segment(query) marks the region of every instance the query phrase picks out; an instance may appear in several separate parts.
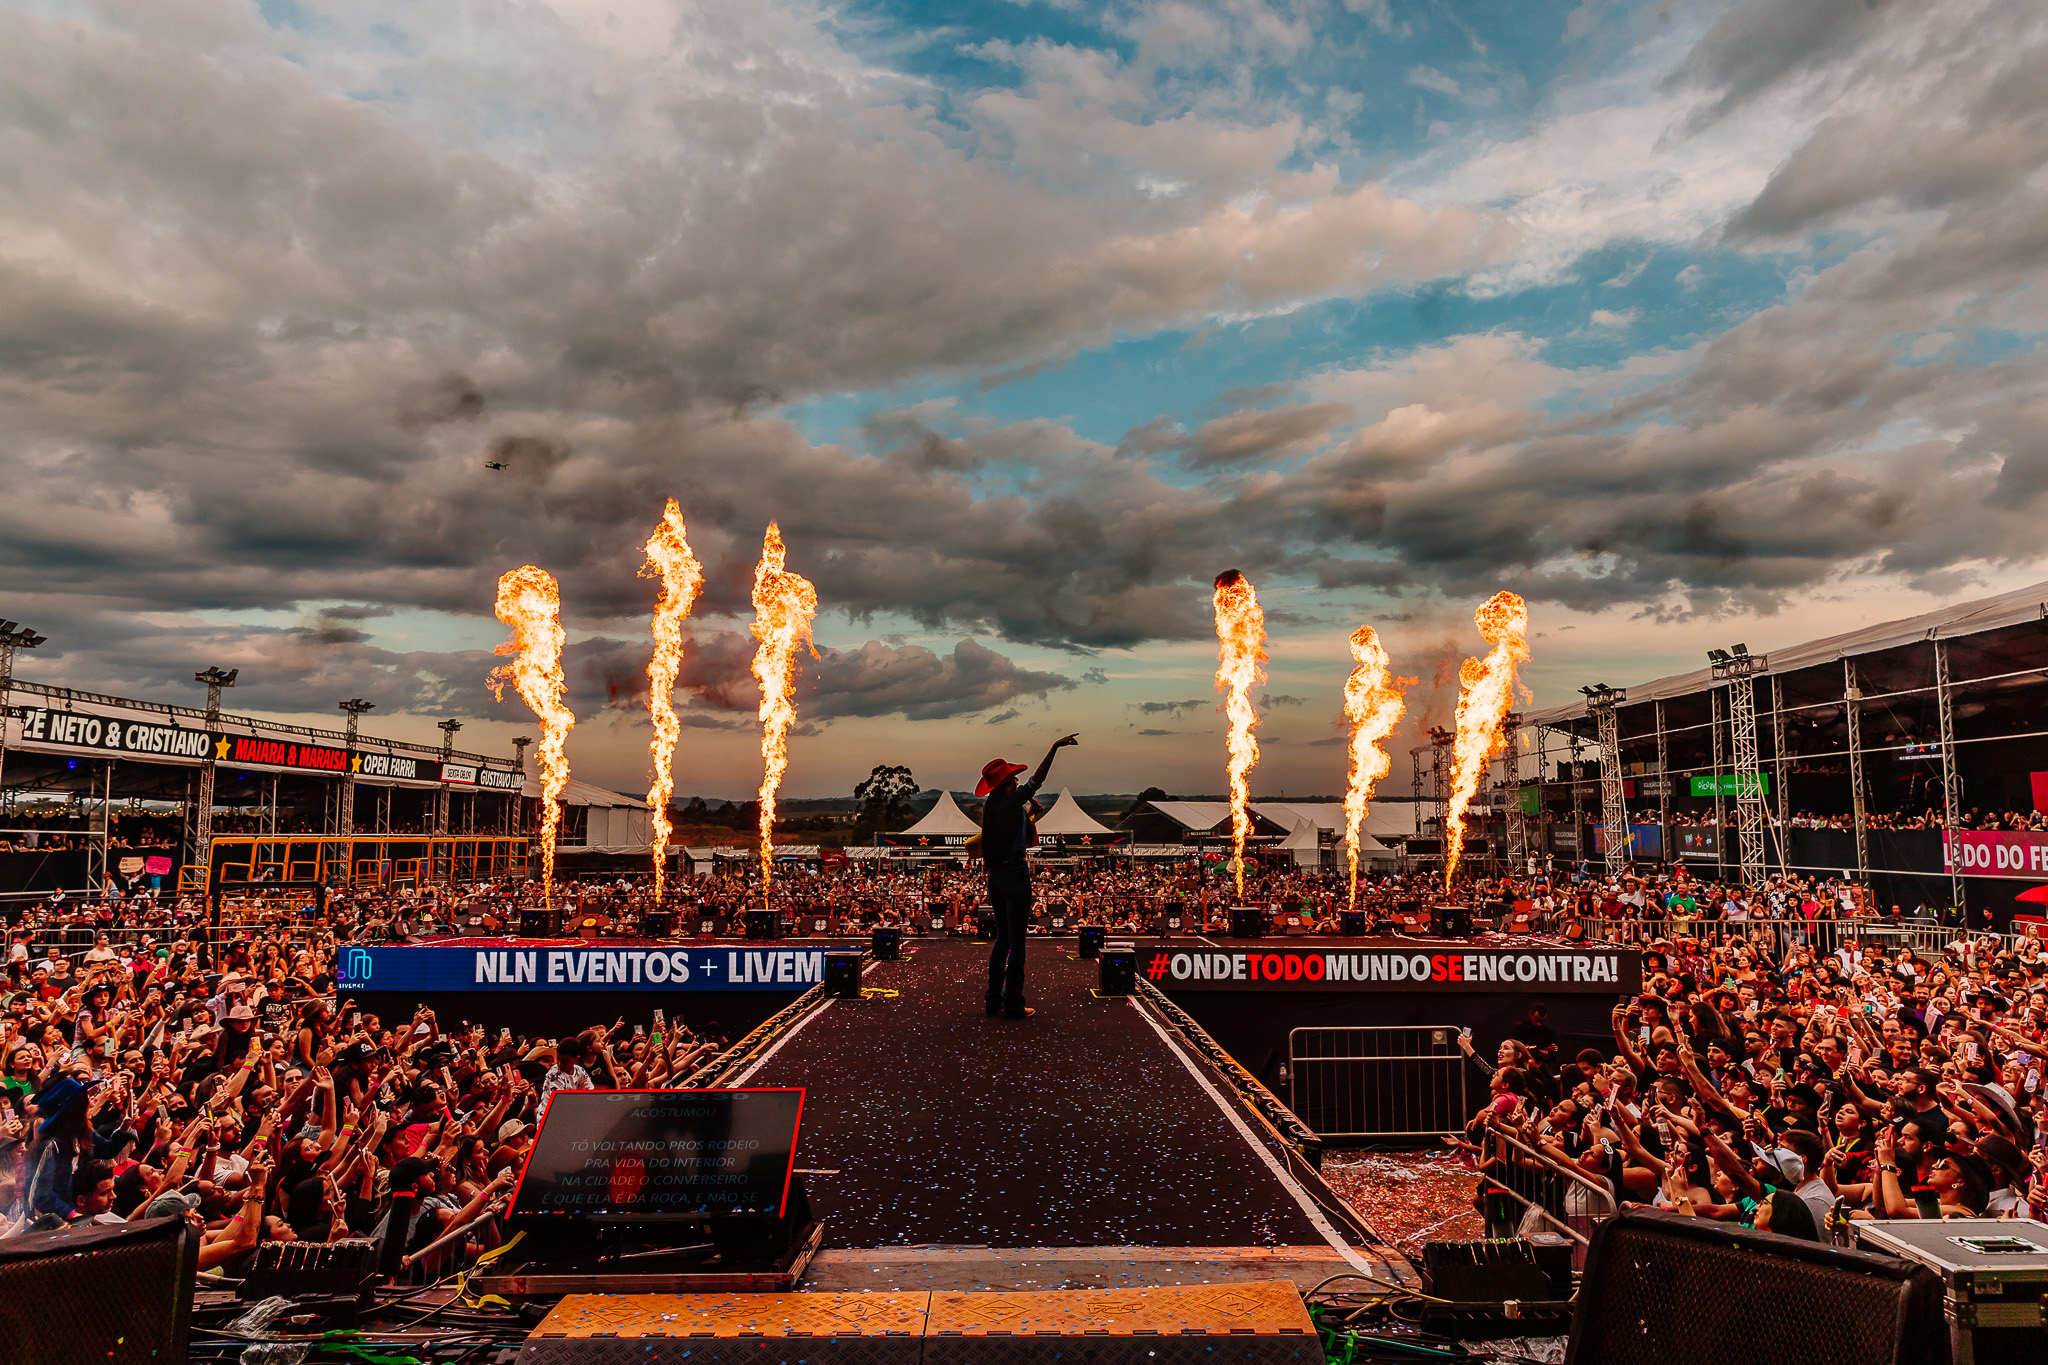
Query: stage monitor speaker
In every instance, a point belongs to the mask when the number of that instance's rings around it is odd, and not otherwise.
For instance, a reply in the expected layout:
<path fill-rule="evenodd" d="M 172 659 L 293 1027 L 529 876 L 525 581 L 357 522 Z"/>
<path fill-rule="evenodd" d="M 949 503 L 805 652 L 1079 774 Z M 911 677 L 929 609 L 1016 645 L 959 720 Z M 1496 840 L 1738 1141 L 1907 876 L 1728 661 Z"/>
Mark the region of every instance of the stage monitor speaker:
<path fill-rule="evenodd" d="M 1890 1365 L 1924 1365 L 1946 1359 L 1941 1283 L 1931 1270 L 1902 1260 L 1665 1212 L 1627 1212 L 1600 1224 L 1593 1234 L 1570 1333 L 1566 1365 Z"/>
<path fill-rule="evenodd" d="M 643 921 L 643 932 L 649 939 L 664 940 L 673 937 L 674 929 L 674 917 L 671 911 L 660 910 L 646 912 Z"/>
<path fill-rule="evenodd" d="M 1260 938 L 1265 936 L 1265 916 L 1262 906 L 1233 906 L 1230 911 L 1230 936 L 1238 938 Z"/>
<path fill-rule="evenodd" d="M 1433 904 L 1430 910 L 1430 933 L 1436 937 L 1463 939 L 1472 937 L 1473 925 L 1471 907 L 1467 904 Z"/>
<path fill-rule="evenodd" d="M 1365 935 L 1366 930 L 1366 917 L 1364 912 L 1352 910 L 1339 911 L 1339 930 L 1342 935 L 1356 937 Z"/>
<path fill-rule="evenodd" d="M 751 909 L 745 912 L 745 939 L 752 941 L 774 940 L 780 937 L 780 927 L 776 912 L 765 909 Z"/>
<path fill-rule="evenodd" d="M 92 1226 L 26 1234 L 0 1242 L 0 1303 L 10 1306 L 0 1317 L 0 1361 L 29 1362 L 87 1361 L 162 1365 L 187 1359 L 200 1239 L 183 1217 L 108 1226 Z"/>
<path fill-rule="evenodd" d="M 549 910 L 544 907 L 530 907 L 521 909 L 518 913 L 518 937 L 523 938 L 543 938 L 551 936 Z"/>
<path fill-rule="evenodd" d="M 860 957 L 856 954 L 847 952 L 831 952 L 824 955 L 823 980 L 827 997 L 841 1000 L 860 999 L 862 994 Z"/>
<path fill-rule="evenodd" d="M 871 933 L 871 952 L 877 961 L 898 961 L 901 955 L 901 931 L 893 927 L 877 927 Z"/>
<path fill-rule="evenodd" d="M 997 933 L 995 914 L 992 909 L 983 908 L 975 912 L 976 938 L 993 941 Z"/>
<path fill-rule="evenodd" d="M 1098 925 L 1083 925 L 1078 930 L 1078 957 L 1084 960 L 1099 958 L 1105 939 L 1105 929 Z"/>
<path fill-rule="evenodd" d="M 1098 991 L 1103 996 L 1129 996 L 1136 990 L 1136 948 L 1131 944 L 1119 942 L 1104 946 L 1100 954 L 1098 977 Z"/>

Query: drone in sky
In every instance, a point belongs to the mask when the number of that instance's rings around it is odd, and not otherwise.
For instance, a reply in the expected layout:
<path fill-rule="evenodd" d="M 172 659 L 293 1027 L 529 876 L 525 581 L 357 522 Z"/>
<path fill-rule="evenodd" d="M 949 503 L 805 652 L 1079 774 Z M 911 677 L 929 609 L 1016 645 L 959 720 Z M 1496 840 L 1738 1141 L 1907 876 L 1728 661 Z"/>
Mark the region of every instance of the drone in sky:
<path fill-rule="evenodd" d="M 506 463 L 493 461 L 486 461 L 484 467 L 490 470 L 500 471 L 504 470 L 508 467 Z"/>

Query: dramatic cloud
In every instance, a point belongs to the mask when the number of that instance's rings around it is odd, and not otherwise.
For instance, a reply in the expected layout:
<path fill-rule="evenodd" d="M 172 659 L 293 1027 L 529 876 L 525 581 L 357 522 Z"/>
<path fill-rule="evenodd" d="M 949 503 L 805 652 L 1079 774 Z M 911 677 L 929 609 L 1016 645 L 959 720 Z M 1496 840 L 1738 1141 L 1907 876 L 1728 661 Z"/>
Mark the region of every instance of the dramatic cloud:
<path fill-rule="evenodd" d="M 194 662 L 245 667 L 237 705 L 286 709 L 360 693 L 391 712 L 487 716 L 488 630 L 433 631 L 488 620 L 496 576 L 530 561 L 562 580 L 578 712 L 628 714 L 644 702 L 642 543 L 667 497 L 679 499 L 708 576 L 682 684 L 693 726 L 746 728 L 748 583 L 769 520 L 823 597 L 820 657 L 803 661 L 807 723 L 958 719 L 1036 727 L 1047 704 L 1184 719 L 1204 663 L 1110 665 L 1102 654 L 1205 641 L 1212 574 L 1234 564 L 1259 580 L 1279 627 L 1475 600 L 1508 585 L 1545 604 L 1650 616 L 1773 610 L 1852 576 L 1939 592 L 2037 565 L 2048 461 L 2043 268 L 2048 265 L 2048 20 L 2027 0 L 1737 0 L 1693 8 L 1620 4 L 1523 35 L 1510 61 L 1427 8 L 1140 2 L 1047 17 L 1017 5 L 956 15 L 945 74 L 898 69 L 933 37 L 792 3 L 548 3 L 507 9 L 127 1 L 0 14 L 0 396 L 9 496 L 0 506 L 1 610 L 53 636 L 29 674 L 102 690 L 187 696 Z M 1289 677 L 1267 705 L 1323 705 L 1315 684 Z"/>

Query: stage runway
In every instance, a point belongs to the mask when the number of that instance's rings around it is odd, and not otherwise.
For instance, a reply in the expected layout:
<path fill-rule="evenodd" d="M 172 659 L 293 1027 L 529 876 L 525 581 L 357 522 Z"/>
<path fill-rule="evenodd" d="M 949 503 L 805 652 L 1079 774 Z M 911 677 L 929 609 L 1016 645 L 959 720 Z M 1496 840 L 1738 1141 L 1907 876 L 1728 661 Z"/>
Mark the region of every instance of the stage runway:
<path fill-rule="evenodd" d="M 864 979 L 871 998 L 827 1003 L 798 1021 L 736 1085 L 804 1086 L 808 1093 L 797 1165 L 826 1173 L 805 1177 L 815 1213 L 827 1222 L 826 1248 L 807 1283 L 831 1288 L 1052 1287 L 1327 1275 L 1365 1263 L 1384 1276 L 1378 1251 L 1326 1214 L 1304 1183 L 1288 1173 L 1277 1144 L 1147 1008 L 1129 999 L 1097 998 L 1097 963 L 1077 959 L 1072 941 L 1031 942 L 1028 993 L 1039 1014 L 1028 1022 L 991 1019 L 983 1013 L 987 944 L 923 939 L 902 962 L 875 964 Z"/>

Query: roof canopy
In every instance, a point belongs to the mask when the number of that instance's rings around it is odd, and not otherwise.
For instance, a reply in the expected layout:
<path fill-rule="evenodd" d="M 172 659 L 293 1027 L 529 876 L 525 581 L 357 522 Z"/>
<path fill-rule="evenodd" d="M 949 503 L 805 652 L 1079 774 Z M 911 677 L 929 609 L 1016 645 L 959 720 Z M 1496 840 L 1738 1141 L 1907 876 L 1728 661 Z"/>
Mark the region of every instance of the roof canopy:
<path fill-rule="evenodd" d="M 942 790 L 937 803 L 923 819 L 900 833 L 908 835 L 970 835 L 980 832 L 980 826 L 961 811 L 949 791 Z"/>
<path fill-rule="evenodd" d="M 2048 618 L 2048 582 L 1910 617 L 1874 625 L 1836 635 L 1765 652 L 1769 666 L 1759 674 L 1780 674 L 1922 642 L 1961 637 Z M 1704 691 L 1714 685 L 1711 669 L 1704 668 L 1625 687 L 1629 703 L 1663 700 Z M 1586 705 L 1581 701 L 1528 714 L 1525 725 L 1554 725 L 1585 717 Z"/>
<path fill-rule="evenodd" d="M 1073 796 L 1070 788 L 1062 788 L 1058 800 L 1035 824 L 1036 831 L 1042 835 L 1108 834 L 1112 831 L 1082 810 Z"/>

